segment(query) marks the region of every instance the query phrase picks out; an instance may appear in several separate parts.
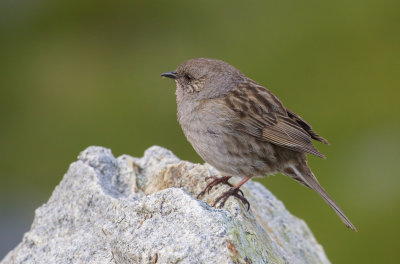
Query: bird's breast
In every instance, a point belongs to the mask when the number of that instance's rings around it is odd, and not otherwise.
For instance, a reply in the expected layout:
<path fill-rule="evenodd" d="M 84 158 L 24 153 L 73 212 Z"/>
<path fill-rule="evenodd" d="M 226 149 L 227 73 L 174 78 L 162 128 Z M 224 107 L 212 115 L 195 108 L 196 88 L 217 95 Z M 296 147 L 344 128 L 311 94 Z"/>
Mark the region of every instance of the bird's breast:
<path fill-rule="evenodd" d="M 202 109 L 200 105 L 193 104 L 182 109 L 178 105 L 178 120 L 186 137 L 198 154 L 208 163 L 224 174 L 235 176 L 245 176 L 249 175 L 260 176 L 274 172 L 274 151 L 270 143 L 257 141 L 255 138 L 235 130 L 229 124 L 226 114 L 217 107 Z"/>

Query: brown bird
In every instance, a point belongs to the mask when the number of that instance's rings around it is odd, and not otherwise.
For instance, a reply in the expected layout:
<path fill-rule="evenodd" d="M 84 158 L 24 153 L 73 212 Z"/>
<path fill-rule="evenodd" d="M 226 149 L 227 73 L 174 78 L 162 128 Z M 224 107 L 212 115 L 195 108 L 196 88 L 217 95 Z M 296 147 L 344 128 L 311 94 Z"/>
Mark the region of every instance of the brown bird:
<path fill-rule="evenodd" d="M 186 137 L 203 160 L 215 167 L 220 173 L 222 177 L 215 177 L 198 196 L 199 197 L 219 183 L 227 184 L 232 187 L 216 199 L 213 206 L 220 202 L 221 208 L 230 196 L 235 196 L 250 207 L 248 202 L 239 188 L 252 177 L 265 176 L 277 173 L 285 174 L 303 185 L 316 191 L 332 208 L 339 216 L 346 226 L 356 231 L 354 226 L 319 183 L 307 164 L 306 154 L 310 154 L 320 157 L 325 158 L 312 144 L 312 139 L 328 144 L 327 140 L 318 135 L 305 120 L 293 112 L 285 108 L 281 101 L 267 89 L 247 77 L 234 67 L 225 62 L 219 60 L 203 58 L 189 60 L 183 63 L 174 71 L 162 73 L 161 76 L 174 79 L 177 87 L 176 91 L 178 111 L 178 120 Z M 243 178 L 235 187 L 227 181 L 233 176 L 237 176 Z"/>

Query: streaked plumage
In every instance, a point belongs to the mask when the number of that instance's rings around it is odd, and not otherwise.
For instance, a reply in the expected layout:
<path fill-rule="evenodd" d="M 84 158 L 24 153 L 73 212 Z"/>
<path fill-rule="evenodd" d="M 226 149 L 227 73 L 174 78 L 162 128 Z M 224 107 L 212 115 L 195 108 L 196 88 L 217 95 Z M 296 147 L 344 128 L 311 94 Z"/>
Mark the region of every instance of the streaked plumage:
<path fill-rule="evenodd" d="M 176 71 L 165 73 L 161 75 L 175 79 L 177 87 L 178 120 L 187 138 L 199 155 L 207 162 L 219 170 L 222 176 L 238 176 L 244 178 L 242 182 L 220 197 L 216 201 L 222 200 L 222 205 L 230 195 L 234 195 L 243 201 L 248 202 L 239 192 L 239 187 L 251 177 L 265 176 L 279 172 L 289 176 L 303 185 L 316 191 L 334 210 L 348 227 L 357 230 L 321 186 L 307 165 L 306 153 L 321 157 L 325 157 L 312 144 L 312 139 L 328 144 L 327 140 L 318 135 L 305 120 L 293 112 L 285 108 L 281 101 L 267 89 L 248 78 L 232 66 L 222 61 L 218 60 L 200 58 L 187 61 L 181 64 Z M 225 177 L 221 182 L 226 182 L 229 177 Z M 211 185 L 208 189 L 215 185 L 215 181 Z"/>

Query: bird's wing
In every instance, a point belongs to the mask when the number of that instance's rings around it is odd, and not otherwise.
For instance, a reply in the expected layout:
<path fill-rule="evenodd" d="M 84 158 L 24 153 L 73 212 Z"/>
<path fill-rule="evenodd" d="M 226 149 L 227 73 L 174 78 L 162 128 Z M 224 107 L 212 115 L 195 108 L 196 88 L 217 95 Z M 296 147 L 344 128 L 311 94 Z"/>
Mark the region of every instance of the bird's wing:
<path fill-rule="evenodd" d="M 251 81 L 248 81 L 241 84 L 235 89 L 229 93 L 223 98 L 220 98 L 227 107 L 233 111 L 235 116 L 233 123 L 234 129 L 244 132 L 257 138 L 260 140 L 269 142 L 282 147 L 301 152 L 305 152 L 320 157 L 324 158 L 324 155 L 317 150 L 312 144 L 312 138 L 328 144 L 328 142 L 311 129 L 311 126 L 299 116 L 285 108 L 278 98 L 265 88 Z"/>
<path fill-rule="evenodd" d="M 314 131 L 312 129 L 311 125 L 308 123 L 298 115 L 295 113 L 287 109 L 286 110 L 289 117 L 297 122 L 303 129 L 307 131 L 307 132 L 312 138 L 325 144 L 328 144 L 329 146 L 329 142 L 325 139 L 319 135 Z"/>

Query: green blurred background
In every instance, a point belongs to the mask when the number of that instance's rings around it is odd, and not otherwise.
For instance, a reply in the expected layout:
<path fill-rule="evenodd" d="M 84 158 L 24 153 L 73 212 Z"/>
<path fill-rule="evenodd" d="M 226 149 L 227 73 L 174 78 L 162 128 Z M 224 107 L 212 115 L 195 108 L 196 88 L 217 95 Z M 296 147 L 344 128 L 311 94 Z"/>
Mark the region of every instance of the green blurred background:
<path fill-rule="evenodd" d="M 174 82 L 160 78 L 159 73 L 175 69 L 184 60 L 196 57 L 207 57 L 223 59 L 239 68 L 248 76 L 271 89 L 287 106 L 310 122 L 317 131 L 331 142 L 331 146 L 315 144 L 327 156 L 327 160 L 310 157 L 311 167 L 321 182 L 358 228 L 358 233 L 347 230 L 336 215 L 316 194 L 284 176 L 278 176 L 260 180 L 297 216 L 305 220 L 333 263 L 396 263 L 400 256 L 398 246 L 400 215 L 400 179 L 397 166 L 400 161 L 400 109 L 399 105 L 400 71 L 400 1 L 297 1 L 293 0 L 281 1 L 84 1 L 50 0 L 22 1 L 2 0 L 0 4 L 0 208 L 0 259 L 21 240 L 23 233 L 29 229 L 35 209 L 46 201 L 80 151 L 91 145 L 101 145 L 112 149 L 114 155 L 128 154 L 141 157 L 146 148 L 156 144 L 170 149 L 181 158 L 195 162 L 202 162 L 184 137 L 176 120 Z"/>

